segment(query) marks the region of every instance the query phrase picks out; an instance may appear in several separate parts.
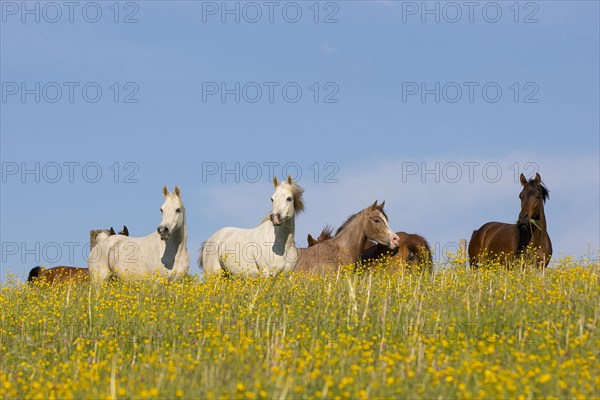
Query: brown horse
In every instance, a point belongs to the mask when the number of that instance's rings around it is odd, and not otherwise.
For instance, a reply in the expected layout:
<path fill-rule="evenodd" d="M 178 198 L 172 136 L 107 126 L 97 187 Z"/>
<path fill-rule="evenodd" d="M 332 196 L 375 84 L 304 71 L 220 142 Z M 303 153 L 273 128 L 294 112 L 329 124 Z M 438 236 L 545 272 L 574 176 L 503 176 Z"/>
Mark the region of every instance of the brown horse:
<path fill-rule="evenodd" d="M 545 201 L 549 198 L 549 191 L 543 183 L 539 174 L 536 173 L 535 178 L 528 181 L 523 174 L 519 175 L 523 188 L 519 195 L 521 202 L 521 208 L 516 225 L 497 222 L 489 222 L 473 232 L 468 249 L 470 264 L 473 268 L 489 259 L 498 259 L 507 266 L 525 253 L 528 249 L 533 252 L 536 264 L 546 267 L 551 259 L 552 249 L 550 238 L 547 232 L 547 225 L 544 210 Z"/>
<path fill-rule="evenodd" d="M 360 261 L 366 241 L 371 240 L 394 248 L 398 247 L 398 236 L 389 228 L 387 216 L 383 209 L 385 202 L 377 206 L 377 201 L 370 206 L 348 218 L 338 230 L 333 238 L 319 243 L 311 247 L 299 249 L 298 259 L 294 271 L 322 274 L 330 274 L 338 271 L 339 266 L 355 264 Z"/>
<path fill-rule="evenodd" d="M 424 237 L 417 234 L 411 234 L 404 232 L 396 232 L 399 238 L 399 245 L 395 250 L 383 245 L 367 242 L 362 257 L 362 261 L 364 265 L 368 266 L 383 256 L 389 256 L 389 270 L 398 270 L 405 266 L 410 268 L 432 270 L 433 264 L 431 252 L 428 242 Z"/>
<path fill-rule="evenodd" d="M 366 243 L 361 258 L 363 264 L 368 266 L 381 257 L 386 255 L 390 257 L 389 263 L 389 267 L 400 268 L 403 266 L 408 266 L 412 268 L 419 268 L 424 266 L 428 269 L 432 268 L 433 264 L 430 247 L 426 239 L 418 234 L 411 234 L 404 232 L 396 232 L 399 238 L 399 247 L 392 249 L 385 245 L 368 241 Z M 316 240 L 309 234 L 307 240 L 310 247 L 323 241 L 331 239 L 333 236 L 331 227 L 326 226 Z"/>
<path fill-rule="evenodd" d="M 69 281 L 70 282 L 85 282 L 89 280 L 89 272 L 88 268 L 83 268 L 67 266 L 59 266 L 47 269 L 37 266 L 30 271 L 27 281 L 29 283 L 45 281 L 50 285 L 57 283 Z M 117 233 L 120 235 L 129 236 L 128 228 L 124 226 L 123 230 Z M 117 234 L 111 226 L 109 233 L 109 237 Z"/>
<path fill-rule="evenodd" d="M 57 283 L 69 281 L 70 282 L 83 282 L 88 281 L 89 277 L 88 269 L 68 266 L 59 266 L 47 269 L 37 266 L 30 271 L 27 281 L 31 283 L 47 282 L 50 285 Z"/>

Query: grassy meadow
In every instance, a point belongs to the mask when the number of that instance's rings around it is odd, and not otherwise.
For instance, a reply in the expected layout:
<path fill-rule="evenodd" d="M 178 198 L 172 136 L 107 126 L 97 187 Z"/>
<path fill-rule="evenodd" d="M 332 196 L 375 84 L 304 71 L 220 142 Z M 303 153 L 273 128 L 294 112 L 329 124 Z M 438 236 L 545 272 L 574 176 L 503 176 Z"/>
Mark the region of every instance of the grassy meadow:
<path fill-rule="evenodd" d="M 212 278 L 203 283 L 192 277 L 183 282 L 112 283 L 98 288 L 87 285 L 33 286 L 9 282 L 0 287 L 0 397 L 7 399 L 96 398 L 242 398 L 250 399 L 311 398 L 599 398 L 600 381 L 600 267 L 596 264 L 582 266 L 565 259 L 557 267 L 545 271 L 523 268 L 508 271 L 495 266 L 472 271 L 456 265 L 430 275 L 417 272 L 389 275 L 383 272 L 355 274 L 344 272 L 328 278 L 294 275 L 249 280 Z"/>

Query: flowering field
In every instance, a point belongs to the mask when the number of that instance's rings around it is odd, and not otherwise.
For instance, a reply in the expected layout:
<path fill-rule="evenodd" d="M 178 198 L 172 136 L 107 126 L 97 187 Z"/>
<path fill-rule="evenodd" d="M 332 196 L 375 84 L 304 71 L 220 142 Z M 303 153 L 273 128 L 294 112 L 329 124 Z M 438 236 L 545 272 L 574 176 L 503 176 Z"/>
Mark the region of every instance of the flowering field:
<path fill-rule="evenodd" d="M 578 266 L 567 260 L 555 269 L 512 271 L 496 268 L 467 271 L 457 267 L 432 274 L 406 273 L 401 275 L 340 273 L 337 277 L 325 278 L 294 275 L 267 279 L 211 279 L 203 283 L 194 278 L 175 284 L 163 282 L 124 284 L 116 282 L 96 289 L 88 285 L 47 287 L 5 283 L 0 292 L 0 344 L 1 350 L 0 397 L 5 398 L 337 398 L 481 398 L 598 397 L 600 348 L 600 266 Z"/>

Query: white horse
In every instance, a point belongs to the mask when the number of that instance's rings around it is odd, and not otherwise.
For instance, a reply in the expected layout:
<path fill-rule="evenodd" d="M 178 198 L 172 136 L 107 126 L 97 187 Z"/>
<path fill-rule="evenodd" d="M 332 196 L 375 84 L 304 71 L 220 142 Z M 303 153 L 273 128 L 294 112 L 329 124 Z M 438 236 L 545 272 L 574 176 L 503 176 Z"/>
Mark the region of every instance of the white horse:
<path fill-rule="evenodd" d="M 276 176 L 273 180 L 275 191 L 271 198 L 272 208 L 270 215 L 266 217 L 260 225 L 252 229 L 246 229 L 230 227 L 223 228 L 216 232 L 206 241 L 202 245 L 198 262 L 205 275 L 228 273 L 235 275 L 254 276 L 271 275 L 294 270 L 298 254 L 294 239 L 295 223 L 295 215 L 305 210 L 302 195 L 304 190 L 289 177 L 279 185 Z"/>
<path fill-rule="evenodd" d="M 106 282 L 112 274 L 123 280 L 136 280 L 160 276 L 173 280 L 181 279 L 186 275 L 190 265 L 189 253 L 186 246 L 187 238 L 185 211 L 181 198 L 180 188 L 176 186 L 173 193 L 169 193 L 167 188 L 163 186 L 163 193 L 165 200 L 161 208 L 162 220 L 156 231 L 144 237 L 136 238 L 120 235 L 113 235 L 101 241 L 93 248 L 88 261 L 89 272 L 92 284 Z"/>

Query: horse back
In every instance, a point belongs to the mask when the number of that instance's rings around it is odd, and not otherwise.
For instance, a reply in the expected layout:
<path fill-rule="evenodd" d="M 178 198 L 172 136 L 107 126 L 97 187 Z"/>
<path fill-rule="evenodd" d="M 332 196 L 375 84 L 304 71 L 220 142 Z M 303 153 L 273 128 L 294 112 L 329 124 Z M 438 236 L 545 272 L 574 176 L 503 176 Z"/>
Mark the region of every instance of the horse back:
<path fill-rule="evenodd" d="M 123 235 L 113 235 L 99 242 L 90 250 L 90 254 L 88 258 L 88 268 L 92 269 L 96 266 L 108 267 L 109 263 L 109 254 L 111 247 L 115 245 L 120 239 L 128 237 Z"/>
<path fill-rule="evenodd" d="M 57 283 L 70 281 L 77 282 L 83 282 L 89 279 L 88 269 L 68 266 L 59 266 L 48 269 L 44 269 L 39 267 L 34 268 L 30 273 L 30 278 L 28 278 L 29 283 L 34 280 L 42 280 L 51 285 Z"/>
<path fill-rule="evenodd" d="M 396 264 L 400 263 L 415 266 L 426 264 L 432 264 L 432 259 L 430 247 L 426 239 L 418 234 L 412 234 L 404 232 L 396 232 L 399 238 L 399 247 L 392 249 L 385 245 L 372 243 L 368 241 L 365 247 L 362 257 L 363 262 L 370 262 L 382 256 L 389 256 L 391 264 Z"/>
<path fill-rule="evenodd" d="M 89 270 L 86 268 L 82 268 L 66 266 L 61 266 L 53 268 L 46 271 L 46 275 L 48 275 L 48 279 L 49 283 L 62 282 L 68 281 L 81 282 L 87 281 L 89 278 Z"/>
<path fill-rule="evenodd" d="M 519 232 L 516 224 L 510 224 L 498 222 L 488 222 L 473 232 L 469 245 L 468 251 L 471 264 L 474 266 L 483 255 L 496 257 L 502 255 L 506 257 L 514 257 L 518 251 L 519 241 Z"/>
<path fill-rule="evenodd" d="M 161 255 L 164 251 L 164 242 L 159 239 L 157 233 L 154 232 L 149 235 L 141 237 L 129 237 L 121 235 L 111 236 L 107 241 L 115 238 L 107 245 L 109 268 L 113 274 L 120 278 L 129 278 L 128 275 L 152 274 L 155 268 L 159 267 Z M 148 265 L 150 261 L 153 265 Z"/>
<path fill-rule="evenodd" d="M 340 252 L 336 245 L 334 240 L 330 239 L 316 244 L 313 246 L 306 248 L 299 248 L 297 261 L 293 272 L 310 273 L 320 275 L 330 275 L 337 272 L 340 264 L 343 264 L 340 259 Z"/>

